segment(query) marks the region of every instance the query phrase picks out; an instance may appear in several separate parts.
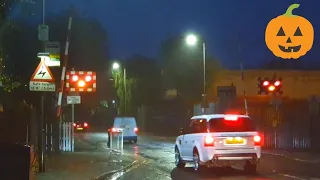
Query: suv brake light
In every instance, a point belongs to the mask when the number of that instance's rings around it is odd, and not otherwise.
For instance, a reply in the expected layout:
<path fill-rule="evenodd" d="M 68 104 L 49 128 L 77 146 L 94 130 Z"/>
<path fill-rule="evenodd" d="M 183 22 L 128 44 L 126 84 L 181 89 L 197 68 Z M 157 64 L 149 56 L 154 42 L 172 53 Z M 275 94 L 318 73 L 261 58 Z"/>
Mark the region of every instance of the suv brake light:
<path fill-rule="evenodd" d="M 211 135 L 207 135 L 205 138 L 204 146 L 206 147 L 207 146 L 214 146 L 214 139 Z"/>
<path fill-rule="evenodd" d="M 237 121 L 238 119 L 239 118 L 235 115 L 227 115 L 227 117 L 226 115 L 224 119 L 228 121 Z"/>
<path fill-rule="evenodd" d="M 256 146 L 260 146 L 261 144 L 261 137 L 257 135 L 253 137 L 255 147 Z"/>

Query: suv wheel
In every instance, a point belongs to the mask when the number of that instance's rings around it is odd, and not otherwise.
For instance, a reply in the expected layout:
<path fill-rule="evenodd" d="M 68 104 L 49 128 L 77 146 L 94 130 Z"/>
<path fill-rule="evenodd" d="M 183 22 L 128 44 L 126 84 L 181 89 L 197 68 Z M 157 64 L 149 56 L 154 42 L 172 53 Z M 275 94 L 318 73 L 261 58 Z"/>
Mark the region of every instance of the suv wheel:
<path fill-rule="evenodd" d="M 203 166 L 200 164 L 200 160 L 198 151 L 196 149 L 193 154 L 193 160 L 194 170 L 197 172 L 199 172 L 203 170 Z"/>
<path fill-rule="evenodd" d="M 185 167 L 185 162 L 183 162 L 183 160 L 181 158 L 180 153 L 177 147 L 175 147 L 175 163 L 176 167 L 181 168 Z"/>
<path fill-rule="evenodd" d="M 247 173 L 252 174 L 256 174 L 257 164 L 246 163 L 246 165 L 244 167 L 244 171 Z"/>

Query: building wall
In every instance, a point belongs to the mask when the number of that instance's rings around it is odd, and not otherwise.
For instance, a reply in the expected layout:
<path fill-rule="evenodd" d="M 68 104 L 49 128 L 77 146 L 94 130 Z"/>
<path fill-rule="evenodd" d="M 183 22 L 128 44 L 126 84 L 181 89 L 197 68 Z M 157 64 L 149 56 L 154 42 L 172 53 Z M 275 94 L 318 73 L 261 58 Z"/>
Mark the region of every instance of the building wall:
<path fill-rule="evenodd" d="M 219 86 L 229 86 L 232 84 L 236 86 L 237 92 L 237 96 L 243 96 L 244 87 L 248 97 L 253 97 L 258 96 L 258 90 L 259 92 L 258 83 L 258 77 L 268 77 L 270 80 L 273 76 L 275 72 L 277 76 L 282 78 L 282 87 L 283 95 L 281 96 L 292 98 L 306 98 L 315 95 L 320 95 L 320 71 L 309 71 L 287 70 L 244 70 L 244 83 L 242 80 L 241 75 L 241 71 L 223 70 L 225 71 L 221 71 L 215 75 L 214 80 L 212 87 L 208 90 L 208 98 L 212 100 L 216 99 L 217 90 L 216 87 Z"/>

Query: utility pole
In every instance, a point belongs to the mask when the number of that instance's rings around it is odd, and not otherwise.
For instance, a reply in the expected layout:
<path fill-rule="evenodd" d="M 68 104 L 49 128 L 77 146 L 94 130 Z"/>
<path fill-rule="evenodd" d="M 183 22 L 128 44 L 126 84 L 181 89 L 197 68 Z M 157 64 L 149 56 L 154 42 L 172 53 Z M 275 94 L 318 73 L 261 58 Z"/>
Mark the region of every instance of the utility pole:
<path fill-rule="evenodd" d="M 243 91 L 244 101 L 244 106 L 246 115 L 250 114 L 248 112 L 248 110 L 247 97 L 245 85 L 244 73 L 243 62 L 241 56 L 241 50 L 240 39 L 238 35 L 238 48 L 240 63 L 241 72 L 241 76 L 243 84 L 243 89 L 244 87 Z"/>
<path fill-rule="evenodd" d="M 124 116 L 128 115 L 127 114 L 127 91 L 126 76 L 126 69 L 125 67 L 123 71 L 123 75 L 124 89 Z"/>
<path fill-rule="evenodd" d="M 39 146 L 40 156 L 39 161 L 40 166 L 39 171 L 41 172 L 45 172 L 45 155 L 44 148 L 45 150 L 44 143 L 45 130 L 44 127 L 44 108 L 45 92 L 43 92 L 41 96 L 41 102 L 40 100 L 41 106 L 41 110 L 40 127 L 40 142 Z M 42 25 L 45 26 L 45 0 L 42 0 Z M 42 41 L 43 45 L 43 51 L 45 51 L 45 40 Z"/>
<path fill-rule="evenodd" d="M 207 101 L 206 92 L 206 46 L 205 42 L 202 43 L 203 57 L 203 89 L 204 87 L 203 92 L 203 102 L 204 100 L 203 104 L 204 104 L 203 110 L 203 114 L 206 114 L 207 103 L 206 99 Z"/>

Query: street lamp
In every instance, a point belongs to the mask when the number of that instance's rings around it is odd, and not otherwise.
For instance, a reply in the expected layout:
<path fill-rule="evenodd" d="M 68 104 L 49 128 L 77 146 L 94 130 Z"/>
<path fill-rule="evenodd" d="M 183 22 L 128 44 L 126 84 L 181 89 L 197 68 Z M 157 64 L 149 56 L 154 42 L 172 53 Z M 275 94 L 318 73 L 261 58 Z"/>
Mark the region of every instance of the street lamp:
<path fill-rule="evenodd" d="M 186 37 L 186 42 L 187 44 L 192 46 L 197 44 L 197 37 L 195 35 L 191 34 Z"/>
<path fill-rule="evenodd" d="M 123 68 L 123 80 L 124 84 L 123 82 L 124 86 L 124 115 L 126 115 L 126 111 L 127 107 L 126 108 L 127 104 L 126 106 L 127 101 L 126 103 L 127 99 L 126 101 L 127 95 L 126 80 L 126 70 L 127 69 Z M 116 62 L 114 62 L 112 66 L 112 69 L 115 70 L 119 70 L 120 68 L 120 64 Z"/>
<path fill-rule="evenodd" d="M 205 105 L 206 95 L 206 45 L 204 41 L 202 41 L 202 47 L 203 63 L 203 97 L 204 103 Z M 185 40 L 186 42 L 189 46 L 193 46 L 197 45 L 197 43 L 198 39 L 196 35 L 192 34 L 188 34 L 190 35 L 187 35 Z M 203 113 L 205 114 L 206 107 L 203 108 Z"/>
<path fill-rule="evenodd" d="M 112 66 L 112 67 L 114 70 L 118 70 L 120 67 L 119 63 L 115 62 L 114 62 Z"/>

